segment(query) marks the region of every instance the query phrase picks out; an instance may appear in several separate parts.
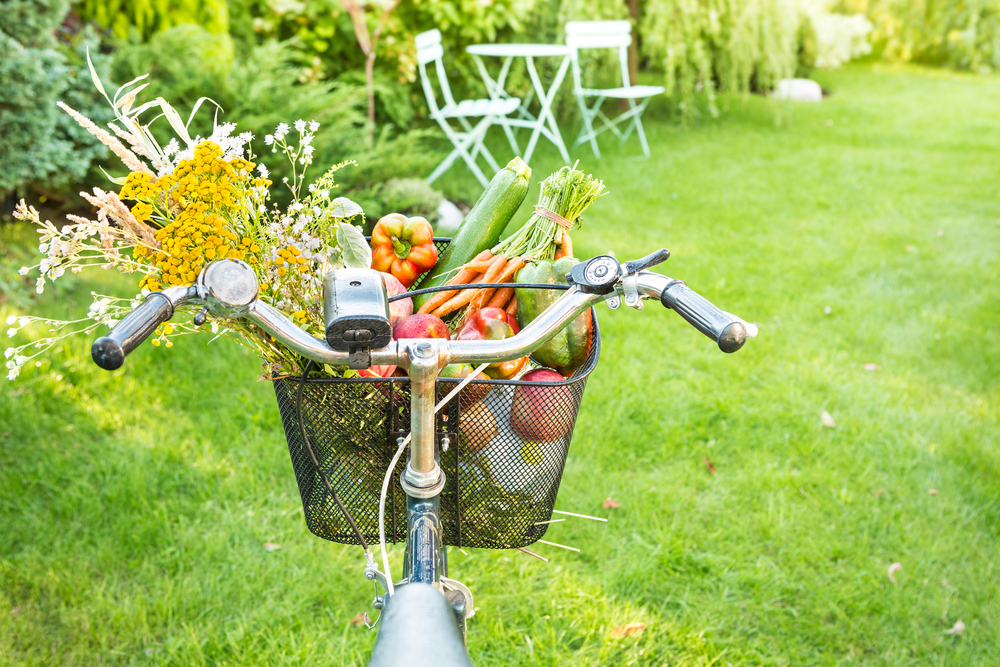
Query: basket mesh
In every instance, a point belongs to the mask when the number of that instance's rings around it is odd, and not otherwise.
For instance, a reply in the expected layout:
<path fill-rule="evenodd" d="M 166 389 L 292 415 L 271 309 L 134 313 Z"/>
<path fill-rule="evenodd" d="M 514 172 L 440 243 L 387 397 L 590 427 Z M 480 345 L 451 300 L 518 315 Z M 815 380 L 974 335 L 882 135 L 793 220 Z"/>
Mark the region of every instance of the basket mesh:
<path fill-rule="evenodd" d="M 436 415 L 436 437 L 446 484 L 441 496 L 441 519 L 444 543 L 450 546 L 506 549 L 525 546 L 543 537 L 551 516 L 587 377 L 599 360 L 600 334 L 594 309 L 593 341 L 587 361 L 572 377 L 556 385 L 519 381 L 473 381 Z M 334 488 L 368 542 L 378 541 L 378 504 L 383 476 L 397 448 L 397 440 L 410 430 L 410 379 L 400 378 L 308 378 L 302 390 L 302 419 L 311 447 Z M 358 539 L 318 474 L 301 435 L 297 397 L 300 378 L 274 379 L 276 396 L 308 527 L 315 535 L 338 543 L 359 544 Z M 386 540 L 402 543 L 406 538 L 405 495 L 398 481 L 407 461 L 402 457 L 393 473 L 386 502 Z M 461 381 L 456 379 L 439 379 L 436 390 L 438 402 Z M 443 250 L 451 239 L 434 238 L 438 250 Z M 449 438 L 448 451 L 441 452 L 441 437 Z"/>
<path fill-rule="evenodd" d="M 556 385 L 519 381 L 473 381 L 436 416 L 436 435 L 446 484 L 441 496 L 441 518 L 444 543 L 453 546 L 507 549 L 525 546 L 544 536 L 552 512 L 586 381 L 599 356 L 600 336 L 595 314 L 594 340 L 587 361 L 574 376 Z M 406 436 L 410 428 L 409 378 L 314 378 L 304 382 L 301 418 L 318 461 L 367 540 L 378 540 L 378 502 L 383 477 L 397 446 L 397 438 Z M 357 544 L 358 539 L 327 490 L 310 457 L 300 431 L 296 398 L 300 383 L 299 378 L 280 378 L 273 382 L 308 527 L 317 536 L 340 543 Z M 398 479 L 405 466 L 405 456 L 395 468 L 386 503 L 386 537 L 391 542 L 406 541 L 405 496 Z M 456 386 L 459 380 L 440 379 L 436 389 L 439 401 Z M 448 436 L 449 448 L 441 453 L 441 437 Z"/>

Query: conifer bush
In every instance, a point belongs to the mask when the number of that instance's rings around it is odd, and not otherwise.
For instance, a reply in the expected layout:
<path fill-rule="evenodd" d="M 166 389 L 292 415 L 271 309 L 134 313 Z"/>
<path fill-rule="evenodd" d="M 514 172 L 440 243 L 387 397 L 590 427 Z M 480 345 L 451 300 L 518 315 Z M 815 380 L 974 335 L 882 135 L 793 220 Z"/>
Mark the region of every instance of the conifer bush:
<path fill-rule="evenodd" d="M 48 198 L 61 199 L 67 196 L 73 185 L 84 178 L 92 162 L 105 154 L 105 149 L 56 107 L 56 102 L 62 100 L 100 120 L 110 119 L 110 112 L 99 105 L 84 58 L 85 49 L 90 45 L 99 74 L 106 76 L 108 59 L 95 52 L 99 40 L 91 29 L 74 34 L 64 32 L 65 42 L 58 41 L 53 34 L 61 25 L 69 7 L 69 0 L 6 0 L 0 13 L 0 125 L 3 129 L 3 140 L 0 144 L 0 197 L 32 190 Z"/>

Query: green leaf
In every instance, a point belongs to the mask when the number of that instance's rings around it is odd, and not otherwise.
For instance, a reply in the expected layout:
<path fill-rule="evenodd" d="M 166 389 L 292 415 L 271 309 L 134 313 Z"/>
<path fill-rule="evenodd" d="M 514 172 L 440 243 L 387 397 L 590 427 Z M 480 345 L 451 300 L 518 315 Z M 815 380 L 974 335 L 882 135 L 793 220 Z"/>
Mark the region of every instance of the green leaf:
<path fill-rule="evenodd" d="M 212 104 L 217 108 L 217 112 L 223 108 L 216 102 L 210 98 L 206 97 L 202 97 L 197 100 L 189 116 L 189 118 L 185 127 L 189 127 L 201 105 L 206 101 L 210 102 Z"/>
<path fill-rule="evenodd" d="M 103 167 L 99 167 L 108 179 L 113 183 L 119 186 L 123 186 L 125 182 L 128 177 L 113 177 L 105 171 Z"/>
<path fill-rule="evenodd" d="M 89 47 L 87 47 L 86 55 L 89 68 L 95 85 L 99 92 L 110 102 L 100 79 L 92 63 L 89 53 Z"/>
<path fill-rule="evenodd" d="M 157 98 L 164 115 L 174 131 L 185 143 L 186 145 L 190 145 L 192 140 L 180 116 L 164 98 Z"/>
<path fill-rule="evenodd" d="M 338 224 L 336 236 L 341 250 L 341 258 L 346 268 L 371 268 L 372 252 L 361 231 L 350 223 L 343 222 Z"/>

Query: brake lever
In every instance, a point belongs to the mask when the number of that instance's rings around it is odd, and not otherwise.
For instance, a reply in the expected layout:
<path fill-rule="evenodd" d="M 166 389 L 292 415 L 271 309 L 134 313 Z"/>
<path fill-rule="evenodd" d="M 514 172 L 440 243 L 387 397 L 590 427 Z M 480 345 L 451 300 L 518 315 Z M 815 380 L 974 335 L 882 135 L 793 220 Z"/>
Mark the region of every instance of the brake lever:
<path fill-rule="evenodd" d="M 669 258 L 671 252 L 667 249 L 660 249 L 643 258 L 626 262 L 623 267 L 626 275 L 635 274 L 665 261 Z"/>

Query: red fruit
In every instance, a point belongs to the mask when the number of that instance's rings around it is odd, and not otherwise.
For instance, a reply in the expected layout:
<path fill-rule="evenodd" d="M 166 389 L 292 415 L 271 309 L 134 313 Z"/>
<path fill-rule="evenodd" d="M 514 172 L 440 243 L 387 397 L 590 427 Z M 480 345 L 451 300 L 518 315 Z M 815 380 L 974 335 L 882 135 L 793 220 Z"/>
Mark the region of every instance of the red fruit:
<path fill-rule="evenodd" d="M 411 315 L 400 320 L 394 325 L 393 334 L 393 340 L 429 338 L 439 338 L 446 339 L 450 338 L 450 333 L 446 324 L 439 318 L 430 314 L 418 314 Z"/>
<path fill-rule="evenodd" d="M 394 326 L 398 321 L 413 314 L 413 302 L 412 298 L 406 298 L 389 303 L 390 320 L 390 324 Z M 396 277 L 389 273 L 381 272 L 387 291 L 389 297 L 407 292 L 406 288 Z"/>
<path fill-rule="evenodd" d="M 573 425 L 573 399 L 569 385 L 559 386 L 532 385 L 534 386 L 517 386 L 513 397 L 511 411 L 511 426 L 515 433 L 525 440 L 540 442 L 549 442 L 565 436 Z M 566 379 L 556 371 L 548 369 L 537 369 L 525 374 L 520 380 L 535 382 L 560 382 Z"/>
<path fill-rule="evenodd" d="M 364 377 L 373 377 L 384 378 L 392 376 L 397 368 L 395 365 L 383 365 L 379 366 L 372 366 L 367 369 L 360 369 L 358 372 L 359 376 Z"/>

